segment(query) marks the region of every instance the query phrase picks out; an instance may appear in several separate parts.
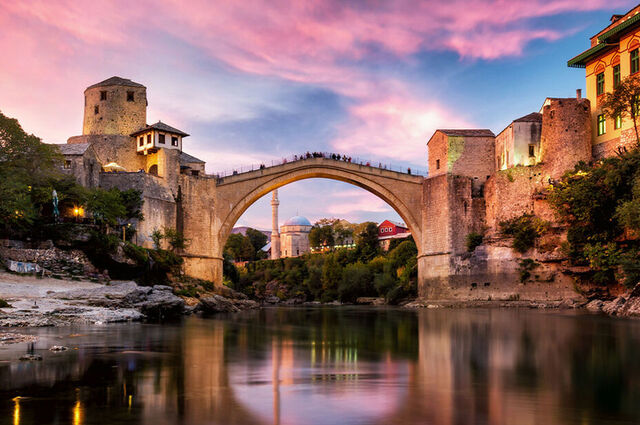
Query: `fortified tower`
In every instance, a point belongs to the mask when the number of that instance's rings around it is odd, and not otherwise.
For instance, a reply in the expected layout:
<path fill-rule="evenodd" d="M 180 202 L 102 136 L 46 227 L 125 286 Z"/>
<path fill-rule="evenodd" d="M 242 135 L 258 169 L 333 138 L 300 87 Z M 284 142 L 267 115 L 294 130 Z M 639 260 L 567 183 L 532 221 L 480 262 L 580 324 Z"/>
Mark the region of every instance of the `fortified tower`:
<path fill-rule="evenodd" d="M 145 86 L 127 79 L 114 76 L 99 83 L 89 86 L 84 93 L 84 112 L 83 135 L 124 135 L 128 136 L 134 132 L 146 126 L 146 112 L 147 102 Z"/>

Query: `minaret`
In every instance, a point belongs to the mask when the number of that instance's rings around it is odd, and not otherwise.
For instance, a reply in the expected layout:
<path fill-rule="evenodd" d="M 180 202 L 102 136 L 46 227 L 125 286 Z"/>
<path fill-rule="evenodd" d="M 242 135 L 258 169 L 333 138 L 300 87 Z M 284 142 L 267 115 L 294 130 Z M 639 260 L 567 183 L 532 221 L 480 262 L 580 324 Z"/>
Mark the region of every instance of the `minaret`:
<path fill-rule="evenodd" d="M 278 208 L 279 204 L 278 195 L 277 189 L 273 191 L 271 203 L 272 209 L 272 222 L 271 245 L 271 259 L 280 259 L 280 238 L 278 224 Z"/>

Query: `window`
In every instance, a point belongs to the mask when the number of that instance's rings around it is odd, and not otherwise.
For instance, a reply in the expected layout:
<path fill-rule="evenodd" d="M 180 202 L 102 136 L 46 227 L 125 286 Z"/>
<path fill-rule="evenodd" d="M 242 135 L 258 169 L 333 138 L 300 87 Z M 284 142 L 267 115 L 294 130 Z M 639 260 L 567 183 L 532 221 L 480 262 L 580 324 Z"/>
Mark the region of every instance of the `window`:
<path fill-rule="evenodd" d="M 94 107 L 94 114 L 99 114 L 99 106 L 97 105 L 95 106 Z"/>
<path fill-rule="evenodd" d="M 599 96 L 603 94 L 604 94 L 604 72 L 600 72 L 602 73 L 597 74 L 596 78 L 597 86 L 597 95 Z"/>
<path fill-rule="evenodd" d="M 530 144 L 528 147 L 529 158 L 530 157 L 534 157 L 535 155 L 535 145 Z"/>
<path fill-rule="evenodd" d="M 614 128 L 616 129 L 620 129 L 622 125 L 622 122 L 621 115 L 617 115 L 615 118 L 614 123 Z"/>
<path fill-rule="evenodd" d="M 145 137 L 147 137 L 147 144 L 151 144 L 152 143 L 151 138 L 151 134 L 149 134 Z"/>
<path fill-rule="evenodd" d="M 440 169 L 440 161 L 438 158 L 436 161 L 436 169 Z"/>
<path fill-rule="evenodd" d="M 107 92 L 105 91 L 100 91 L 100 100 L 103 101 L 107 99 Z"/>
<path fill-rule="evenodd" d="M 631 74 L 637 73 L 640 69 L 640 64 L 638 47 L 630 52 L 630 69 Z"/>
<path fill-rule="evenodd" d="M 640 100 L 639 100 L 637 95 L 635 96 L 634 97 L 634 106 L 633 111 L 635 116 L 638 116 L 640 112 Z"/>
<path fill-rule="evenodd" d="M 618 87 L 620 83 L 621 79 L 620 70 L 620 65 L 618 64 L 613 67 L 613 87 L 614 89 Z"/>
<path fill-rule="evenodd" d="M 178 138 L 174 136 L 172 136 L 171 141 L 172 146 L 178 146 Z"/>
<path fill-rule="evenodd" d="M 71 169 L 71 164 L 72 164 L 70 160 L 65 160 L 64 165 L 64 169 Z"/>
<path fill-rule="evenodd" d="M 139 139 L 139 145 L 141 148 L 144 144 L 144 136 L 140 136 Z"/>
<path fill-rule="evenodd" d="M 598 125 L 597 130 L 597 134 L 598 136 L 602 135 L 606 133 L 606 124 L 605 115 L 601 114 L 597 116 L 597 121 Z"/>
<path fill-rule="evenodd" d="M 158 142 L 161 144 L 165 144 L 165 135 L 163 134 L 159 134 L 159 138 Z"/>
<path fill-rule="evenodd" d="M 132 102 L 134 101 L 134 92 L 132 91 L 127 91 L 127 101 Z"/>

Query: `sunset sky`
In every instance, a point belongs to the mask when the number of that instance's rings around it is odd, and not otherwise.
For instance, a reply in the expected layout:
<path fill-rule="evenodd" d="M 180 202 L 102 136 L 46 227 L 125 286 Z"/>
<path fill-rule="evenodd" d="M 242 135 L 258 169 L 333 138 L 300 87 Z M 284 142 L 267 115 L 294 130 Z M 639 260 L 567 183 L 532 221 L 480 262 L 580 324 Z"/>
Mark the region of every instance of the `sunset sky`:
<path fill-rule="evenodd" d="M 627 12 L 636 2 L 612 0 L 476 0 L 424 1 L 410 0 L 289 2 L 277 0 L 206 1 L 112 1 L 0 0 L 0 112 L 18 119 L 26 130 L 39 136 L 47 143 L 61 143 L 82 132 L 83 92 L 87 86 L 115 75 L 147 85 L 149 123 L 161 120 L 192 135 L 184 142 L 184 150 L 206 161 L 208 173 L 275 160 L 310 150 L 331 151 L 426 171 L 426 142 L 436 128 L 488 128 L 498 133 L 514 118 L 539 110 L 545 97 L 574 97 L 576 88 L 584 88 L 584 71 L 566 68 L 566 61 L 590 46 L 587 38 L 606 26 L 612 14 Z M 336 216 L 353 221 L 399 219 L 388 205 L 356 186 L 327 180 L 306 180 L 281 188 L 280 221 L 298 213 L 311 219 Z M 238 224 L 270 229 L 270 206 L 264 197 L 248 210 Z"/>

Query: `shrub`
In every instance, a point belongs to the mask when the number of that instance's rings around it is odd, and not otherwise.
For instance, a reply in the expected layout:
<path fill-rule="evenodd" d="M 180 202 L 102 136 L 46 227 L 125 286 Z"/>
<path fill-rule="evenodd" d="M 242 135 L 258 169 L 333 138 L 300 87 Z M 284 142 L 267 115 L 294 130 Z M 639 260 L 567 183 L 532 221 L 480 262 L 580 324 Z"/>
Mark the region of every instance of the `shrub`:
<path fill-rule="evenodd" d="M 469 252 L 473 252 L 477 246 L 481 245 L 483 241 L 484 236 L 482 234 L 474 232 L 470 232 L 466 237 L 466 243 L 467 251 Z"/>
<path fill-rule="evenodd" d="M 374 282 L 374 286 L 379 296 L 386 297 L 389 292 L 398 284 L 395 278 L 391 275 L 387 273 L 380 273 L 375 275 Z"/>
<path fill-rule="evenodd" d="M 12 306 L 5 300 L 0 298 L 0 308 L 12 308 Z"/>
<path fill-rule="evenodd" d="M 175 229 L 171 228 L 164 228 L 164 237 L 168 242 L 170 246 L 172 251 L 184 250 L 190 241 L 186 238 L 185 238 L 183 234 Z"/>
<path fill-rule="evenodd" d="M 155 250 L 161 249 L 161 243 L 164 238 L 164 234 L 161 230 L 156 228 L 151 234 L 151 238 L 153 242 L 154 248 Z"/>
<path fill-rule="evenodd" d="M 535 246 L 536 239 L 548 230 L 549 223 L 531 214 L 524 214 L 512 219 L 500 222 L 501 234 L 505 236 L 513 237 L 513 242 L 512 246 L 517 252 L 524 253 Z"/>
<path fill-rule="evenodd" d="M 532 259 L 524 259 L 519 262 L 519 268 L 518 266 L 520 281 L 521 283 L 525 283 L 529 279 L 531 275 L 531 271 L 540 266 L 541 265 Z"/>
<path fill-rule="evenodd" d="M 358 297 L 371 296 L 375 296 L 375 290 L 373 286 L 371 273 L 369 269 L 365 264 L 359 263 L 350 264 L 345 267 L 342 277 L 342 280 L 338 288 L 338 293 L 340 301 L 345 302 L 355 302 Z"/>
<path fill-rule="evenodd" d="M 125 242 L 123 249 L 125 254 L 129 258 L 135 261 L 139 265 L 143 265 L 147 263 L 149 259 L 148 251 L 144 248 L 129 242 Z"/>
<path fill-rule="evenodd" d="M 626 287 L 632 288 L 640 282 L 640 253 L 637 249 L 633 249 L 625 253 L 620 256 L 620 263 L 624 276 L 624 283 Z"/>

